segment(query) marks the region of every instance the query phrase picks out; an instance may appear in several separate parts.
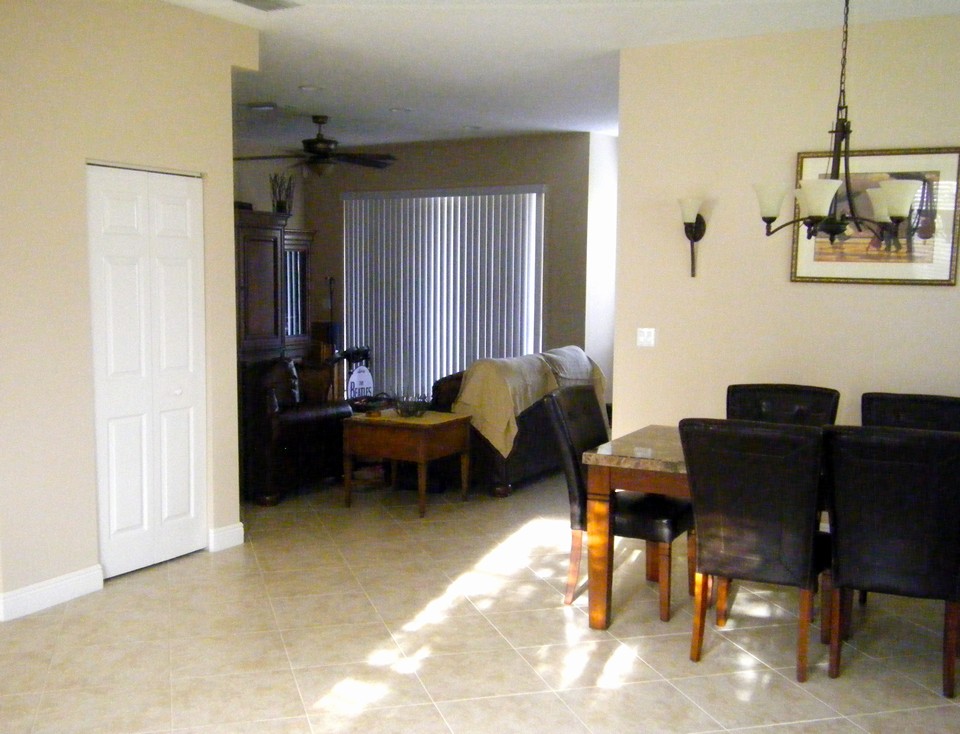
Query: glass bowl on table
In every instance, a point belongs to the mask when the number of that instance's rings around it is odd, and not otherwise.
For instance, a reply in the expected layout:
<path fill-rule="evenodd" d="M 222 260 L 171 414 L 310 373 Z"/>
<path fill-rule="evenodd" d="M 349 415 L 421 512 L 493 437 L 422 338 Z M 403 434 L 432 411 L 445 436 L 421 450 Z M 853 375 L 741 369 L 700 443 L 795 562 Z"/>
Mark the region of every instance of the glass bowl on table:
<path fill-rule="evenodd" d="M 404 395 L 398 394 L 394 399 L 394 406 L 397 413 L 400 417 L 408 418 L 413 417 L 420 417 L 428 410 L 430 402 L 425 395 Z"/>

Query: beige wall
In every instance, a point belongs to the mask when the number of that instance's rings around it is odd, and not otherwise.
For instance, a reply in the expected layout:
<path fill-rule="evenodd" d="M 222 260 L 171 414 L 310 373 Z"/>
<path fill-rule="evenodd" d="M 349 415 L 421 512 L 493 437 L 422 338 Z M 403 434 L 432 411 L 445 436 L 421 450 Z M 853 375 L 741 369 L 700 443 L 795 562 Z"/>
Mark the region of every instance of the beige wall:
<path fill-rule="evenodd" d="M 339 300 L 342 268 L 342 209 L 339 196 L 344 191 L 407 190 L 531 184 L 546 184 L 543 344 L 545 349 L 571 344 L 584 345 L 584 319 L 590 136 L 583 133 L 561 133 L 376 147 L 376 151 L 392 152 L 399 160 L 383 171 L 343 165 L 327 176 L 308 178 L 306 214 L 317 234 L 319 257 L 315 259 L 317 283 L 325 283 L 328 275 L 337 277 Z M 326 314 L 326 289 L 319 286 L 313 290 Z"/>
<path fill-rule="evenodd" d="M 743 381 L 800 382 L 834 387 L 841 391 L 840 422 L 858 423 L 860 393 L 869 390 L 914 391 L 960 395 L 957 365 L 960 360 L 960 290 L 955 287 L 790 283 L 791 234 L 764 236 L 751 183 L 766 179 L 792 185 L 797 152 L 826 149 L 836 103 L 840 32 L 834 31 L 630 50 L 621 56 L 620 135 L 620 198 L 615 351 L 614 431 L 619 434 L 648 423 L 674 423 L 686 416 L 723 416 L 726 384 Z M 847 87 L 855 149 L 960 146 L 960 87 L 951 81 L 960 61 L 960 18 L 949 17 L 851 28 Z M 700 246 L 696 279 L 689 278 L 689 260 L 676 199 L 694 193 L 708 198 L 707 233 Z M 637 327 L 657 328 L 657 345 L 650 350 L 635 347 Z"/>
<path fill-rule="evenodd" d="M 585 324 L 585 350 L 604 370 L 607 379 L 606 400 L 611 401 L 612 397 L 615 296 L 617 228 L 617 163 L 618 141 L 615 137 L 591 133 L 590 156 L 590 187 L 588 207 L 588 227 Z"/>
<path fill-rule="evenodd" d="M 239 521 L 237 449 L 231 99 L 231 65 L 257 66 L 258 44 L 256 32 L 152 0 L 133 2 L 85 0 L 6 0 L 0 24 L 0 160 L 0 219 L 3 223 L 0 268 L 4 281 L 0 293 L 0 448 L 0 591 L 4 594 L 63 578 L 98 564 L 90 304 L 86 238 L 85 165 L 91 160 L 203 174 L 205 207 L 209 521 L 212 529 L 234 525 Z"/>

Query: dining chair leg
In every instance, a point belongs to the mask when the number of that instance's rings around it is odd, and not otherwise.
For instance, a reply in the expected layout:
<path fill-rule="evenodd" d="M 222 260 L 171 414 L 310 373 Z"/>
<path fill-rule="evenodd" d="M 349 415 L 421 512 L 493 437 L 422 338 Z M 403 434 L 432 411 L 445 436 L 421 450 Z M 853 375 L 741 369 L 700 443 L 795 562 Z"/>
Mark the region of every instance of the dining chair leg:
<path fill-rule="evenodd" d="M 849 640 L 851 636 L 851 630 L 853 607 L 853 589 L 841 589 L 841 596 L 842 615 L 841 622 L 841 634 L 843 640 Z"/>
<path fill-rule="evenodd" d="M 830 595 L 831 617 L 828 676 L 832 678 L 839 677 L 842 640 L 841 639 L 842 625 L 842 607 L 841 598 L 843 590 L 834 587 Z"/>
<path fill-rule="evenodd" d="M 943 696 L 950 698 L 955 697 L 955 675 L 958 640 L 960 636 L 960 602 L 946 601 L 945 606 L 945 613 L 943 651 Z"/>
<path fill-rule="evenodd" d="M 691 529 L 688 533 L 687 538 L 687 561 L 688 583 L 688 592 L 690 596 L 694 596 L 695 590 L 696 560 L 696 537 L 695 530 Z"/>
<path fill-rule="evenodd" d="M 657 543 L 657 553 L 659 565 L 658 571 L 659 587 L 659 609 L 661 621 L 669 621 L 670 617 L 671 588 L 672 543 Z"/>
<path fill-rule="evenodd" d="M 727 577 L 716 577 L 715 583 L 717 591 L 716 608 L 716 627 L 725 627 L 728 617 L 728 613 L 729 593 L 731 585 L 731 579 Z"/>
<path fill-rule="evenodd" d="M 659 582 L 659 574 L 658 543 L 651 541 L 645 541 L 646 577 L 647 581 L 654 582 Z"/>
<path fill-rule="evenodd" d="M 697 571 L 695 578 L 694 611 L 690 655 L 691 661 L 698 662 L 701 657 L 709 592 L 708 585 L 708 576 Z"/>
<path fill-rule="evenodd" d="M 813 589 L 801 589 L 799 599 L 800 605 L 798 623 L 797 644 L 796 677 L 798 682 L 806 682 L 808 674 L 808 656 L 810 625 L 810 620 L 813 609 Z"/>
<path fill-rule="evenodd" d="M 564 600 L 564 604 L 568 605 L 572 603 L 576 590 L 579 579 L 582 554 L 582 547 L 584 532 L 583 530 L 571 530 L 571 547 L 568 568 L 568 572 Z"/>
<path fill-rule="evenodd" d="M 827 569 L 821 573 L 820 596 L 820 608 L 821 612 L 820 627 L 820 640 L 822 644 L 829 644 L 832 619 L 832 606 L 831 602 L 833 587 L 831 569 Z"/>

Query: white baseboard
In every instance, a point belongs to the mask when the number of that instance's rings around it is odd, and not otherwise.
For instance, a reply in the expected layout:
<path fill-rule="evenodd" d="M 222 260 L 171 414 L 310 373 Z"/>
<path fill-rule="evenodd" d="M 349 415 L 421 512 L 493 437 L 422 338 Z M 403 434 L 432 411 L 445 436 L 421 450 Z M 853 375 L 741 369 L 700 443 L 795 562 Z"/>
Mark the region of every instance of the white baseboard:
<path fill-rule="evenodd" d="M 11 620 L 49 608 L 102 589 L 104 580 L 102 567 L 97 564 L 88 568 L 5 593 L 0 593 L 0 622 Z M 233 525 L 210 529 L 208 537 L 208 548 L 211 553 L 244 544 L 244 529 L 241 522 Z"/>
<path fill-rule="evenodd" d="M 208 539 L 208 551 L 215 552 L 223 550 L 243 544 L 244 540 L 244 531 L 243 524 L 238 522 L 232 525 L 210 529 Z"/>
<path fill-rule="evenodd" d="M 5 593 L 0 594 L 0 621 L 7 621 L 43 610 L 99 590 L 103 589 L 103 571 L 101 566 L 97 564 L 88 568 Z"/>

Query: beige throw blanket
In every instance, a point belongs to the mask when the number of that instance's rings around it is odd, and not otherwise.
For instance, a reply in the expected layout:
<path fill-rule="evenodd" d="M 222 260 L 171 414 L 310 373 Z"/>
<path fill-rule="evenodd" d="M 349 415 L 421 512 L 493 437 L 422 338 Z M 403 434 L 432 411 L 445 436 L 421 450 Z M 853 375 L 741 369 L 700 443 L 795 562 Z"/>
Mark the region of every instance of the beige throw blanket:
<path fill-rule="evenodd" d="M 512 449 L 517 430 L 516 417 L 544 396 L 561 386 L 592 381 L 595 385 L 602 404 L 604 387 L 603 373 L 578 346 L 569 346 L 543 353 L 512 358 L 477 360 L 466 370 L 459 395 L 451 408 L 454 413 L 471 415 L 471 423 L 502 456 L 507 457 Z"/>

